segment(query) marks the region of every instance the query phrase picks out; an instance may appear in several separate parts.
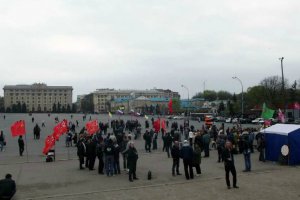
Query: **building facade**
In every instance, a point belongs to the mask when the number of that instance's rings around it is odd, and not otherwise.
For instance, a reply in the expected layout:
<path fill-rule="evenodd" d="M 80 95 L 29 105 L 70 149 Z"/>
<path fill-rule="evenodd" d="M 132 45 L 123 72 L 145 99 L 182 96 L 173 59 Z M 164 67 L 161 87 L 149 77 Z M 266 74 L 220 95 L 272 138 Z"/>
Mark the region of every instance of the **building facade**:
<path fill-rule="evenodd" d="M 91 93 L 91 97 L 86 97 L 82 101 L 83 104 L 87 104 L 92 103 L 92 106 L 90 105 L 85 105 L 83 106 L 81 103 L 81 107 L 85 107 L 91 108 L 92 107 L 92 110 L 82 110 L 85 112 L 89 112 L 87 111 L 98 113 L 103 113 L 111 111 L 115 109 L 120 105 L 124 107 L 126 107 L 125 112 L 129 111 L 135 107 L 132 103 L 134 99 L 136 99 L 140 97 L 147 99 L 160 98 L 180 98 L 179 94 L 177 92 L 173 92 L 170 90 L 153 89 L 147 90 L 126 90 L 104 89 L 97 89 L 95 92 Z"/>
<path fill-rule="evenodd" d="M 16 111 L 22 110 L 26 112 L 54 112 L 63 110 L 67 110 L 71 109 L 72 105 L 72 94 L 73 88 L 70 86 L 48 86 L 43 83 L 37 83 L 30 85 L 7 85 L 3 87 L 4 93 L 4 106 L 6 111 L 11 110 L 9 111 L 18 110 Z"/>

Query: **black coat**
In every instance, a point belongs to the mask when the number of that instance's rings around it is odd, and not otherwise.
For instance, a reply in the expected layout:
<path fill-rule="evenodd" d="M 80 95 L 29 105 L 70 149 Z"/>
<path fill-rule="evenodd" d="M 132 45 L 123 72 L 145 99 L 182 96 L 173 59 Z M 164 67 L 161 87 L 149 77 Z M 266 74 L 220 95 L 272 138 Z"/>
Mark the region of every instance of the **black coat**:
<path fill-rule="evenodd" d="M 86 154 L 86 147 L 83 140 L 80 140 L 77 145 L 77 155 L 80 156 L 85 156 Z"/>
<path fill-rule="evenodd" d="M 8 179 L 2 179 L 4 180 L 0 180 L 0 199 L 2 199 L 2 197 L 10 197 L 14 195 L 16 191 L 16 185 L 14 180 Z"/>
<path fill-rule="evenodd" d="M 180 151 L 179 147 L 178 147 L 174 145 L 173 146 L 171 150 L 171 154 L 173 159 L 179 159 L 180 157 Z"/>
<path fill-rule="evenodd" d="M 127 164 L 129 170 L 132 170 L 136 168 L 136 164 L 138 159 L 138 154 L 136 149 L 135 148 L 131 148 L 131 146 L 128 151 Z"/>
<path fill-rule="evenodd" d="M 234 165 L 234 160 L 233 153 L 232 149 L 230 152 L 226 147 L 223 151 L 222 155 L 223 157 L 224 164 L 225 166 Z"/>

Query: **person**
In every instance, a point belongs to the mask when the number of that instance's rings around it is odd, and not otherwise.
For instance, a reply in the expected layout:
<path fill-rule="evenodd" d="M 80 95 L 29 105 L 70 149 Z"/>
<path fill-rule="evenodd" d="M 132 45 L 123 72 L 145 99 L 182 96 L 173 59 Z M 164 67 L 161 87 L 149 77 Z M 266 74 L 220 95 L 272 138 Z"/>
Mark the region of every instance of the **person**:
<path fill-rule="evenodd" d="M 19 136 L 18 143 L 19 148 L 19 152 L 20 156 L 23 156 L 24 148 L 24 141 L 22 137 L 23 136 Z"/>
<path fill-rule="evenodd" d="M 244 172 L 250 172 L 251 170 L 251 150 L 250 145 L 249 132 L 246 131 L 242 133 L 242 138 L 243 152 L 245 164 L 245 170 L 242 171 Z"/>
<path fill-rule="evenodd" d="M 103 154 L 104 146 L 103 139 L 101 136 L 97 144 L 96 149 L 97 147 L 96 152 L 97 156 L 99 160 L 98 170 L 98 174 L 103 174 L 101 175 L 105 174 L 103 172 L 104 167 Z"/>
<path fill-rule="evenodd" d="M 120 160 L 119 162 L 120 158 L 119 160 L 120 154 L 120 149 L 121 149 L 116 140 L 114 143 L 114 174 L 118 174 L 122 173 L 120 171 Z"/>
<path fill-rule="evenodd" d="M 143 134 L 143 138 L 145 141 L 145 151 L 151 153 L 151 141 L 152 139 L 150 134 L 147 129 L 144 135 Z"/>
<path fill-rule="evenodd" d="M 172 171 L 172 175 L 175 176 L 175 167 L 176 169 L 176 173 L 177 175 L 181 175 L 179 171 L 179 167 L 180 155 L 179 142 L 177 141 L 175 141 L 173 146 L 171 150 L 171 155 L 173 159 Z"/>
<path fill-rule="evenodd" d="M 153 150 L 157 150 L 157 144 L 158 134 L 156 131 L 153 136 Z"/>
<path fill-rule="evenodd" d="M 193 167 L 197 168 L 196 169 L 196 170 L 197 175 L 195 176 L 199 176 L 201 173 L 201 166 L 200 168 L 201 160 L 201 149 L 199 145 L 197 144 L 194 145 L 193 158 Z"/>
<path fill-rule="evenodd" d="M 219 134 L 216 141 L 217 147 L 218 157 L 218 161 L 219 163 L 224 160 L 222 158 L 222 153 L 225 147 L 225 135 L 223 134 L 223 130 L 221 130 L 220 129 Z"/>
<path fill-rule="evenodd" d="M 208 131 L 205 131 L 205 132 L 202 138 L 203 138 L 203 143 L 205 155 L 204 157 L 209 157 L 209 151 L 210 137 L 210 133 L 209 135 Z"/>
<path fill-rule="evenodd" d="M 170 133 L 167 133 L 166 137 L 165 141 L 166 139 L 165 144 L 165 146 L 168 158 L 170 158 L 170 150 L 172 146 L 172 143 L 173 139 Z"/>
<path fill-rule="evenodd" d="M 83 136 L 81 133 L 80 138 L 77 144 L 77 154 L 79 158 L 79 165 L 80 169 L 84 169 L 84 167 L 82 166 L 84 163 L 84 157 L 86 153 L 86 146 L 84 142 Z"/>
<path fill-rule="evenodd" d="M 90 171 L 94 170 L 94 166 L 96 157 L 96 144 L 97 146 L 95 139 L 93 138 L 94 139 L 89 138 L 87 145 L 87 154 L 89 162 L 88 163 L 88 167 Z"/>
<path fill-rule="evenodd" d="M 110 139 L 108 139 L 108 141 L 104 148 L 105 160 L 105 167 L 106 175 L 109 176 L 113 176 L 114 172 L 114 166 L 113 168 L 114 160 L 114 153 L 115 155 L 113 141 Z"/>
<path fill-rule="evenodd" d="M 36 124 L 33 131 L 34 133 L 34 139 L 39 139 L 40 137 L 40 126 L 39 128 L 38 124 Z"/>
<path fill-rule="evenodd" d="M 133 142 L 129 142 L 129 147 L 128 152 L 127 161 L 129 172 L 129 181 L 132 182 L 134 181 L 132 180 L 136 180 L 138 179 L 136 175 L 136 167 L 138 158 L 138 154 Z"/>
<path fill-rule="evenodd" d="M 265 162 L 265 143 L 264 134 L 263 134 L 259 132 L 256 136 L 257 144 L 257 149 L 259 152 L 259 161 Z"/>
<path fill-rule="evenodd" d="M 16 192 L 16 184 L 14 180 L 12 180 L 12 175 L 10 174 L 6 174 L 5 179 L 0 180 L 0 199 L 11 199 L 14 195 Z"/>
<path fill-rule="evenodd" d="M 229 172 L 231 172 L 233 177 L 233 187 L 236 188 L 240 188 L 236 185 L 237 183 L 237 178 L 236 171 L 234 163 L 233 150 L 232 143 L 228 141 L 225 144 L 225 148 L 223 152 L 223 159 L 225 168 L 226 178 L 225 176 L 227 187 L 228 189 L 232 189 L 231 188 L 229 177 Z"/>
<path fill-rule="evenodd" d="M 1 153 L 3 150 L 6 142 L 5 141 L 5 137 L 3 132 L 1 129 L 0 136 L 0 147 Z"/>
<path fill-rule="evenodd" d="M 184 142 L 183 146 L 180 151 L 180 156 L 183 160 L 184 166 L 185 176 L 187 180 L 192 179 L 194 178 L 193 169 L 192 170 L 193 164 L 193 150 L 191 146 L 189 146 L 189 144 L 187 140 L 184 140 Z"/>
<path fill-rule="evenodd" d="M 42 123 L 42 127 L 45 127 L 45 120 L 43 120 Z"/>
<path fill-rule="evenodd" d="M 189 132 L 189 140 L 190 146 L 193 146 L 193 140 L 194 134 L 191 129 Z"/>

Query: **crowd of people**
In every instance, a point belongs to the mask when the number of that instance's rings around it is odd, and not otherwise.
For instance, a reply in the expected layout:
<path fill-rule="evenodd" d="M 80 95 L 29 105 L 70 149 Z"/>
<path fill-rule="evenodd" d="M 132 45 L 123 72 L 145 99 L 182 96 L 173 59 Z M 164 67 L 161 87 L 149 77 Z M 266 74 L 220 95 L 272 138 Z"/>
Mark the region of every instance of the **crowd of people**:
<path fill-rule="evenodd" d="M 153 151 L 158 151 L 158 139 L 163 143 L 162 150 L 168 158 L 172 157 L 172 163 L 170 163 L 171 175 L 176 176 L 181 175 L 180 170 L 180 161 L 182 159 L 185 178 L 188 180 L 194 178 L 194 174 L 193 167 L 196 171 L 196 177 L 202 173 L 201 167 L 202 155 L 209 158 L 211 149 L 216 149 L 218 154 L 217 162 L 223 162 L 226 176 L 225 177 L 228 189 L 231 188 L 229 177 L 230 172 L 233 177 L 233 188 L 238 188 L 237 184 L 236 171 L 234 163 L 234 154 L 243 154 L 245 163 L 245 172 L 251 172 L 251 155 L 254 151 L 254 142 L 257 141 L 257 149 L 260 153 L 259 160 L 264 162 L 264 135 L 257 130 L 252 128 L 248 128 L 234 127 L 225 129 L 223 124 L 219 127 L 214 125 L 210 126 L 203 125 L 200 129 L 197 129 L 186 120 L 181 124 L 176 121 L 172 122 L 169 129 L 169 121 L 166 122 L 167 126 L 156 132 L 153 126 L 154 121 L 152 118 L 149 124 L 148 120 L 145 121 L 145 129 L 142 129 L 141 123 L 137 120 L 129 120 L 125 122 L 122 120 L 113 120 L 109 123 L 99 123 L 100 130 L 95 134 L 91 135 L 86 131 L 84 127 L 77 133 L 78 121 L 73 122 L 69 122 L 69 129 L 66 135 L 66 147 L 76 146 L 79 160 L 79 169 L 95 170 L 96 159 L 98 158 L 98 173 L 109 177 L 121 174 L 121 167 L 128 175 L 128 180 L 131 182 L 138 179 L 136 174 L 138 155 L 137 149 L 135 147 L 135 140 L 139 139 L 139 135 L 145 142 L 145 152 L 150 153 Z M 34 139 L 39 140 L 41 129 L 37 123 L 33 129 Z M 21 157 L 24 151 L 24 142 L 21 135 L 18 140 L 19 151 Z M 2 130 L 0 136 L 0 150 L 2 151 L 5 144 L 5 137 Z M 56 124 L 60 120 L 56 118 Z M 43 127 L 46 125 L 43 120 Z M 31 122 L 34 123 L 34 117 Z M 112 132 L 107 131 L 112 129 Z"/>

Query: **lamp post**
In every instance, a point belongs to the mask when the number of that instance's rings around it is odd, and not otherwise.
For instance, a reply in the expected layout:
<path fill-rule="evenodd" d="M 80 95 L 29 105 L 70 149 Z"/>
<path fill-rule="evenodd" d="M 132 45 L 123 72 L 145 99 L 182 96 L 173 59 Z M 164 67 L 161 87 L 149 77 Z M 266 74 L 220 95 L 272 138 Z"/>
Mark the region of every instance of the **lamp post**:
<path fill-rule="evenodd" d="M 282 92 L 284 103 L 284 114 L 286 110 L 286 104 L 285 106 L 286 103 L 285 98 L 286 100 L 285 95 L 285 89 L 284 80 L 283 65 L 283 61 L 284 57 L 283 57 L 279 58 L 279 59 L 281 63 L 281 67 L 282 77 Z"/>
<path fill-rule="evenodd" d="M 188 117 L 189 115 L 189 111 L 190 103 L 189 94 L 189 90 L 187 86 L 186 88 L 186 86 L 182 84 L 181 87 L 185 88 L 187 90 L 188 94 L 188 109 L 187 107 Z"/>
<path fill-rule="evenodd" d="M 242 113 L 242 117 L 243 119 L 244 109 L 244 101 L 243 88 L 243 84 L 241 80 L 237 77 L 231 77 L 234 79 L 239 81 L 241 85 L 242 89 L 242 103 L 241 101 L 242 108 L 242 112 L 241 115 Z"/>

